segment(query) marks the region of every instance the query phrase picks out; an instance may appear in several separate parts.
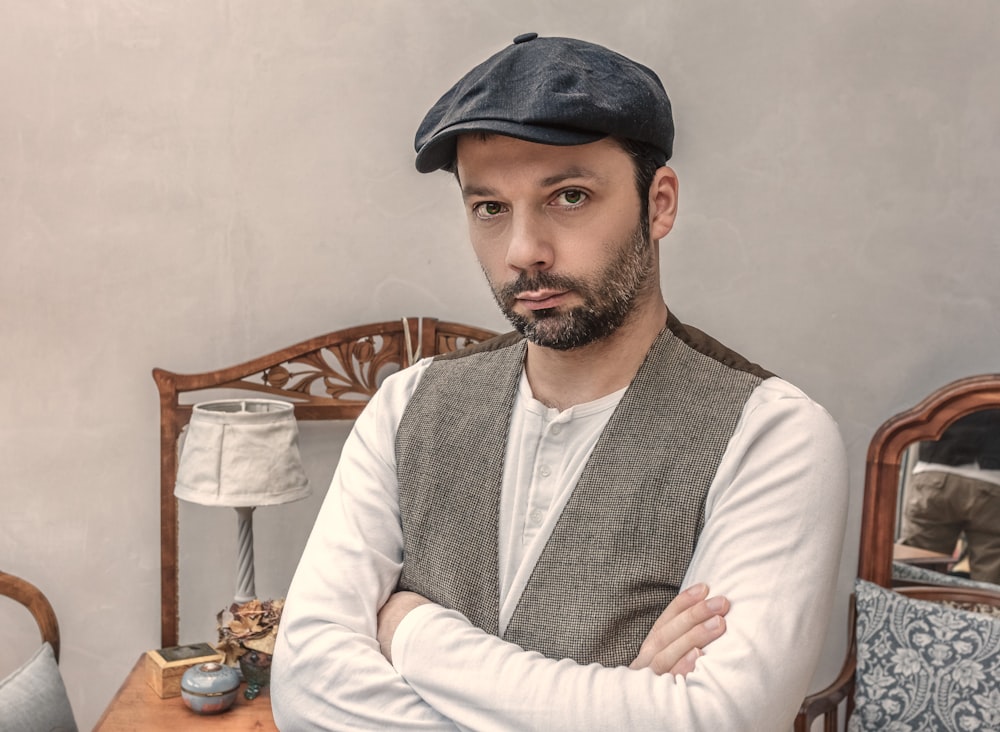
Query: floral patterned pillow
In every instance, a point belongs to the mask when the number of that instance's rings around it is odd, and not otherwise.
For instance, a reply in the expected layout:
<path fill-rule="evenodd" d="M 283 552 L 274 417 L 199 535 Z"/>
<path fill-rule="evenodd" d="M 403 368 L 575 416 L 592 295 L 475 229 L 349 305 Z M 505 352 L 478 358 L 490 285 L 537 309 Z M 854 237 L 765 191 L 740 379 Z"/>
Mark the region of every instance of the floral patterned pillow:
<path fill-rule="evenodd" d="M 862 580 L 857 580 L 855 588 L 857 615 L 857 659 L 855 709 L 848 726 L 848 731 L 877 730 L 885 732 L 977 732 L 1000 731 L 1000 619 L 911 598 Z"/>

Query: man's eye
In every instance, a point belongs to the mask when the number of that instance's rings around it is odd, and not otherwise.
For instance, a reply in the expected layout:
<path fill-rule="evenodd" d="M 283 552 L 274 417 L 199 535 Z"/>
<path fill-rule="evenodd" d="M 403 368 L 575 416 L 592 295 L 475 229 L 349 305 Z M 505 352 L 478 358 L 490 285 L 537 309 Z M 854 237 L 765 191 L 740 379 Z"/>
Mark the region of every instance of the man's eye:
<path fill-rule="evenodd" d="M 504 206 L 497 202 L 488 201 L 476 204 L 473 209 L 474 214 L 481 219 L 488 219 L 496 216 L 504 212 Z"/>
<path fill-rule="evenodd" d="M 583 203 L 587 198 L 587 194 L 581 190 L 575 189 L 570 189 L 560 193 L 555 200 L 557 205 L 569 207 L 574 207 Z"/>

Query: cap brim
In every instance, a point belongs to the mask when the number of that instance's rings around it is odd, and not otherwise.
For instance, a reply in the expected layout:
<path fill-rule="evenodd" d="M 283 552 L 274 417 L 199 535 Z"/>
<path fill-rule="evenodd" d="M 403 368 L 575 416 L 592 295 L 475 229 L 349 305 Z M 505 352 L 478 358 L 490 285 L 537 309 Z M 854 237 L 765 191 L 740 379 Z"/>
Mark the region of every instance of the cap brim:
<path fill-rule="evenodd" d="M 567 128 L 531 125 L 503 120 L 485 120 L 468 121 L 438 131 L 418 150 L 415 162 L 416 169 L 423 174 L 447 167 L 455 160 L 458 135 L 472 133 L 492 133 L 536 143 L 560 146 L 568 146 L 592 143 L 608 136 L 603 133 Z"/>

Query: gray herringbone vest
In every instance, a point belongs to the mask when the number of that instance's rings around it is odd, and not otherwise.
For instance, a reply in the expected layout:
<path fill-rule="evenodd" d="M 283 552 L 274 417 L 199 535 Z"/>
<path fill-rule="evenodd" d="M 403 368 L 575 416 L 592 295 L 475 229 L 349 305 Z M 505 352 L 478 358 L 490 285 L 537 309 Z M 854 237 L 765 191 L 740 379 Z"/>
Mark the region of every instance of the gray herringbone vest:
<path fill-rule="evenodd" d="M 656 618 L 677 593 L 702 527 L 705 496 L 749 393 L 769 374 L 694 329 L 687 328 L 671 317 L 606 426 L 534 570 L 503 637 L 546 656 L 614 666 L 630 664 Z M 478 627 L 497 635 L 499 606 L 498 527 L 500 492 L 508 427 L 526 347 L 518 338 L 507 337 L 458 357 L 439 359 L 428 368 L 403 415 L 395 440 L 405 561 L 399 585 L 463 613 Z"/>

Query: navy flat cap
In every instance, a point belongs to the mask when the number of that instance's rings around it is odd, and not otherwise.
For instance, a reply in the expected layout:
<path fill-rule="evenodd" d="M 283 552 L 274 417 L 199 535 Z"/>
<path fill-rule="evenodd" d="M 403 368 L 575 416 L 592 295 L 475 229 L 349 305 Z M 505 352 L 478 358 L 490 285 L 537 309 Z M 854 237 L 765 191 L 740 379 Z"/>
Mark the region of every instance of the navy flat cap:
<path fill-rule="evenodd" d="M 513 43 L 471 70 L 430 109 L 415 135 L 416 170 L 425 173 L 454 165 L 458 135 L 473 132 L 495 133 L 533 142 L 555 145 L 581 145 L 609 136 L 643 142 L 662 154 L 662 163 L 671 157 L 674 131 L 670 100 L 654 71 L 602 46 L 570 38 L 542 37 L 529 33 L 516 37 Z"/>

